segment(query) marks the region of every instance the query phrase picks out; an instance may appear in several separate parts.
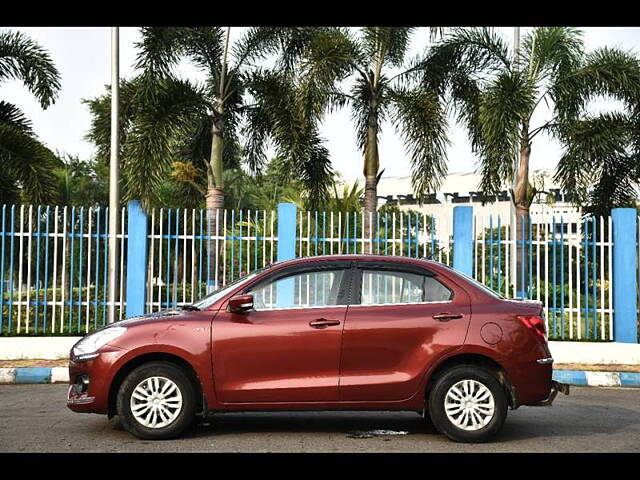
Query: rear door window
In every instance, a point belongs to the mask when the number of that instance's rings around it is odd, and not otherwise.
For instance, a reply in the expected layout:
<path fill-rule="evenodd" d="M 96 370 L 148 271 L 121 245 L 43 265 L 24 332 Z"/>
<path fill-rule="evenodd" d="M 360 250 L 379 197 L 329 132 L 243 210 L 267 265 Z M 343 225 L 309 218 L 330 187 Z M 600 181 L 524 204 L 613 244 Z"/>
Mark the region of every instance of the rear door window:
<path fill-rule="evenodd" d="M 453 292 L 432 276 L 408 272 L 388 270 L 363 269 L 361 287 L 361 305 L 374 305 L 405 304 L 431 302 L 443 302 L 451 300 Z"/>

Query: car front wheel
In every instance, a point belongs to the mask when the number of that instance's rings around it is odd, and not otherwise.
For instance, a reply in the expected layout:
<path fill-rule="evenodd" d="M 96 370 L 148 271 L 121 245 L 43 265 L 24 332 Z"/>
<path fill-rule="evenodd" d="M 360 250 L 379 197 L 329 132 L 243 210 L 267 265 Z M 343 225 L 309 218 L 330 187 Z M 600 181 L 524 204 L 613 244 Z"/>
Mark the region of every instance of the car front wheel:
<path fill-rule="evenodd" d="M 438 378 L 430 392 L 428 402 L 430 417 L 435 427 L 451 439 L 460 442 L 479 443 L 487 441 L 497 433 L 502 427 L 506 417 L 508 406 L 506 395 L 502 386 L 491 372 L 483 368 L 467 365 L 451 368 Z"/>
<path fill-rule="evenodd" d="M 138 367 L 129 374 L 120 387 L 117 399 L 117 407 L 123 426 L 131 433 L 140 438 L 147 439 L 165 439 L 177 437 L 187 429 L 194 422 L 196 403 L 193 385 L 183 370 L 177 366 L 167 362 L 152 362 Z"/>

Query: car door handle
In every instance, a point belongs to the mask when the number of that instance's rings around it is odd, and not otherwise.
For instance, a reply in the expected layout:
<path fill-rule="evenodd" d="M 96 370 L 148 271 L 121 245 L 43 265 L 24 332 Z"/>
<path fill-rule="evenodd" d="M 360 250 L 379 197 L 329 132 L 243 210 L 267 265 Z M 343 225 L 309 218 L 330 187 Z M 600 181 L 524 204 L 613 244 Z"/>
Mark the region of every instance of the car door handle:
<path fill-rule="evenodd" d="M 325 328 L 329 326 L 333 326 L 341 324 L 339 320 L 330 320 L 322 318 L 309 322 L 309 325 L 314 328 L 319 328 L 317 329 Z"/>
<path fill-rule="evenodd" d="M 433 319 L 441 321 L 447 321 L 453 319 L 457 319 L 462 318 L 463 314 L 457 314 L 447 313 L 443 312 L 432 316 Z"/>

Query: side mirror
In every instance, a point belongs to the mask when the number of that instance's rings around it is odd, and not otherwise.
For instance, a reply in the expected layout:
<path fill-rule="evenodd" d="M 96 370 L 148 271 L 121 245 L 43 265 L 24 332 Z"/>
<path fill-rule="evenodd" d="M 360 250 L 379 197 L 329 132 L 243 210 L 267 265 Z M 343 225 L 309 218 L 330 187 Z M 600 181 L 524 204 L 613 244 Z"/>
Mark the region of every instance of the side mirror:
<path fill-rule="evenodd" d="M 238 295 L 231 298 L 228 303 L 228 310 L 233 313 L 244 313 L 253 309 L 254 305 L 253 296 L 252 294 L 244 294 L 242 295 Z"/>

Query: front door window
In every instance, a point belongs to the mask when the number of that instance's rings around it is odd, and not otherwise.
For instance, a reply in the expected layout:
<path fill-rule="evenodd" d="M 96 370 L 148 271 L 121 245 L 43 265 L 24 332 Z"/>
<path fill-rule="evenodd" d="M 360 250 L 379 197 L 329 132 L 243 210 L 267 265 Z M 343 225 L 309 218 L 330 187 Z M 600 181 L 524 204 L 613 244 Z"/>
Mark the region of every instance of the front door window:
<path fill-rule="evenodd" d="M 259 286 L 251 290 L 254 298 L 254 309 L 258 311 L 291 308 L 325 307 L 338 305 L 338 294 L 345 270 L 331 270 L 313 271 L 294 274 Z"/>

